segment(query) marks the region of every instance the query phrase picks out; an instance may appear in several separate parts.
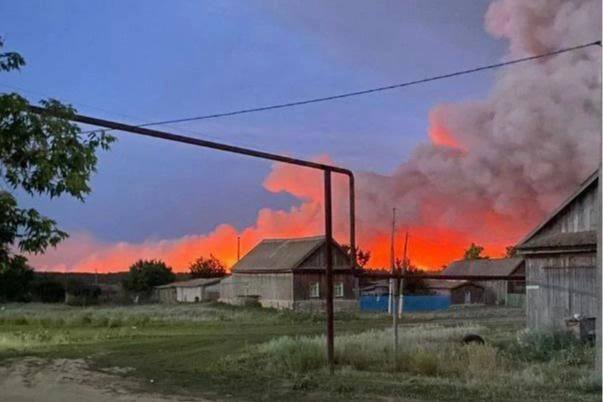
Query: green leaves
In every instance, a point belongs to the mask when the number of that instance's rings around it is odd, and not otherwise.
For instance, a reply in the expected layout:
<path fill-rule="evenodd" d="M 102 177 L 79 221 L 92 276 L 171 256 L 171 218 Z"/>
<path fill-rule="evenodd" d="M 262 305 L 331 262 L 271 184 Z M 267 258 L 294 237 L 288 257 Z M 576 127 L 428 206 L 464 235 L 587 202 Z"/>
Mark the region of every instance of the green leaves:
<path fill-rule="evenodd" d="M 25 61 L 21 55 L 15 52 L 7 52 L 5 53 L 0 53 L 0 71 L 5 71 L 18 70 L 25 65 Z M 3 48 L 4 44 L 1 37 L 0 40 L 0 49 Z"/>
<path fill-rule="evenodd" d="M 66 233 L 56 228 L 56 222 L 49 218 L 42 216 L 34 209 L 21 209 L 17 207 L 17 203 L 14 197 L 10 194 L 6 192 L 0 192 L 0 262 L 9 256 L 9 246 L 16 243 L 22 252 L 31 252 L 36 253 L 45 249 L 49 246 L 54 246 L 69 235 Z"/>
<path fill-rule="evenodd" d="M 16 243 L 22 252 L 42 252 L 49 246 L 54 246 L 67 237 L 67 233 L 58 229 L 54 220 L 43 216 L 34 209 L 21 209 L 12 195 L 2 189 L 21 190 L 30 195 L 46 195 L 52 198 L 67 194 L 82 201 L 91 190 L 89 183 L 90 177 L 96 170 L 98 149 L 107 150 L 115 138 L 102 132 L 82 134 L 80 127 L 70 121 L 76 112 L 72 105 L 65 105 L 54 99 L 41 100 L 40 104 L 48 113 L 36 114 L 29 111 L 29 101 L 15 93 L 0 94 L 0 263 L 9 257 L 9 248 Z M 0 53 L 0 71 L 8 71 L 18 69 L 26 63 L 18 53 Z M 0 49 L 4 45 L 0 37 Z"/>
<path fill-rule="evenodd" d="M 14 189 L 21 188 L 29 194 L 46 194 L 53 198 L 66 193 L 81 200 L 90 192 L 89 181 L 90 175 L 95 171 L 97 160 L 96 151 L 99 147 L 105 151 L 115 138 L 100 131 L 82 135 L 79 127 L 68 120 L 76 112 L 71 106 L 62 104 L 55 100 L 45 100 L 40 102 L 43 107 L 49 111 L 49 115 L 38 115 L 27 110 L 28 102 L 16 93 L 0 95 L 0 177 L 4 177 L 7 184 Z"/>
<path fill-rule="evenodd" d="M 152 291 L 155 286 L 163 285 L 174 281 L 176 277 L 172 270 L 172 268 L 167 266 L 165 263 L 159 260 L 139 260 L 130 267 L 128 274 L 123 283 L 125 289 L 133 292 L 148 293 Z"/>

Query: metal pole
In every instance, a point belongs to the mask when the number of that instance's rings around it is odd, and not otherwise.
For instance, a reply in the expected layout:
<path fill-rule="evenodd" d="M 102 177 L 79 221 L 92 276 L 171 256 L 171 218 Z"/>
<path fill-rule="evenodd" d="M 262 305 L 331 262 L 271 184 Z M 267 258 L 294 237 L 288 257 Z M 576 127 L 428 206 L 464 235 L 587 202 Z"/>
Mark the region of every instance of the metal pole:
<path fill-rule="evenodd" d="M 352 269 L 356 269 L 356 264 L 357 252 L 356 247 L 355 224 L 355 183 L 353 175 L 348 175 L 349 183 L 349 213 L 350 225 L 349 229 L 350 231 L 349 238 L 351 250 L 352 251 L 351 256 L 350 265 Z"/>
<path fill-rule="evenodd" d="M 333 305 L 333 289 L 332 244 L 332 204 L 331 181 L 331 172 L 325 169 L 324 176 L 324 190 L 325 224 L 326 254 L 325 252 L 326 266 L 326 303 L 327 325 L 327 360 L 330 373 L 334 374 L 334 328 Z"/>
<path fill-rule="evenodd" d="M 256 150 L 190 137 L 174 134 L 152 129 L 76 114 L 72 114 L 68 116 L 53 114 L 44 108 L 29 105 L 28 110 L 35 114 L 50 116 L 99 127 L 182 143 L 233 153 L 316 169 L 324 171 L 325 185 L 325 221 L 326 231 L 325 235 L 327 242 L 326 253 L 327 301 L 326 305 L 327 319 L 327 355 L 331 372 L 334 370 L 333 292 L 332 263 L 332 215 L 331 172 L 343 174 L 349 177 L 350 238 L 350 245 L 352 249 L 351 267 L 355 268 L 356 253 L 355 222 L 355 209 L 354 176 L 352 171 L 344 168 L 324 164 Z"/>

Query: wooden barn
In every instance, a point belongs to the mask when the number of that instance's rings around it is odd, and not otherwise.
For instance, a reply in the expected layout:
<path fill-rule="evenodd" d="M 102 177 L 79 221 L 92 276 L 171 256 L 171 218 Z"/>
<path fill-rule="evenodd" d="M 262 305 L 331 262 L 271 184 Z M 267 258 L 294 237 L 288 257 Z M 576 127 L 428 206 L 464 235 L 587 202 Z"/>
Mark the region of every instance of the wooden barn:
<path fill-rule="evenodd" d="M 216 300 L 219 298 L 219 284 L 222 278 L 200 278 L 183 281 L 179 281 L 168 284 L 155 287 L 158 296 L 159 302 L 164 303 L 191 302 L 196 302 Z"/>
<path fill-rule="evenodd" d="M 517 251 L 525 258 L 526 266 L 527 317 L 528 327 L 532 329 L 544 329 L 565 328 L 566 320 L 578 315 L 594 319 L 598 315 L 597 303 L 601 303 L 597 298 L 597 222 L 600 218 L 600 205 L 598 199 L 598 174 L 594 172 L 580 187 L 518 244 Z"/>
<path fill-rule="evenodd" d="M 231 304 L 241 304 L 251 301 L 255 301 L 265 307 L 311 311 L 324 309 L 324 300 L 326 288 L 325 263 L 326 239 L 322 236 L 318 237 L 283 239 L 267 239 L 262 241 L 231 268 L 232 275 L 220 285 L 220 301 Z M 334 309 L 339 310 L 351 310 L 357 307 L 356 296 L 357 280 L 353 274 L 348 256 L 340 246 L 334 242 L 333 259 Z"/>
<path fill-rule="evenodd" d="M 482 303 L 487 304 L 501 304 L 517 306 L 522 306 L 524 301 L 525 289 L 524 280 L 513 280 L 513 276 L 524 275 L 525 271 L 525 266 L 523 258 L 504 258 L 502 259 L 484 259 L 462 260 L 456 261 L 450 264 L 441 274 L 455 276 L 506 276 L 510 280 L 471 280 L 472 283 L 484 289 Z"/>

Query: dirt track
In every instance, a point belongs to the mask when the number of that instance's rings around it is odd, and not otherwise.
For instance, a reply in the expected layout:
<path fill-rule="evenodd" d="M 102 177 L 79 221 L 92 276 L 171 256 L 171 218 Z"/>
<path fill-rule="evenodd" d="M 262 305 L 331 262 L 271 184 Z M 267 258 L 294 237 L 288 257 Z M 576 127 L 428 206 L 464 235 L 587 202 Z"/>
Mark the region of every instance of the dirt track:
<path fill-rule="evenodd" d="M 124 401 L 158 402 L 193 401 L 202 402 L 206 400 L 181 397 L 174 397 L 157 394 L 135 392 L 136 384 L 115 374 L 103 373 L 89 370 L 87 363 L 83 360 L 67 359 L 58 359 L 50 361 L 37 358 L 25 358 L 6 362 L 0 368 L 0 400 L 15 402 L 36 402 L 40 401 L 57 402 L 73 402 Z"/>

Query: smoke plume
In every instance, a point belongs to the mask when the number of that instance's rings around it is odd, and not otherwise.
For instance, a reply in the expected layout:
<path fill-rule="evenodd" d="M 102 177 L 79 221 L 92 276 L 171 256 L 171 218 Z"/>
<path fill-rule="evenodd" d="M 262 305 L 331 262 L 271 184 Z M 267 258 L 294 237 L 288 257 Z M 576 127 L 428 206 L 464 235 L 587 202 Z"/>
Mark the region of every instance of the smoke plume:
<path fill-rule="evenodd" d="M 591 47 L 543 60 L 513 66 L 499 71 L 488 98 L 479 101 L 443 104 L 434 107 L 429 116 L 429 141 L 416 147 L 408 159 L 389 176 L 360 172 L 357 182 L 358 234 L 360 247 L 372 251 L 371 266 L 387 266 L 392 207 L 397 208 L 399 233 L 398 251 L 404 231 L 410 233 L 409 254 L 414 263 L 427 268 L 436 268 L 462 255 L 463 248 L 473 241 L 481 243 L 491 255 L 501 255 L 507 245 L 512 245 L 551 210 L 596 168 L 601 159 L 601 48 Z M 313 235 L 322 232 L 322 191 L 320 177 L 304 169 L 276 164 L 263 185 L 272 192 L 286 191 L 302 200 L 301 205 L 286 211 L 261 210 L 255 225 L 239 233 L 230 225 L 221 225 L 210 234 L 163 241 L 151 241 L 141 244 L 101 244 L 78 234 L 44 257 L 34 257 L 34 264 L 40 268 L 87 270 L 122 270 L 137 258 L 162 258 L 180 270 L 199 255 L 213 253 L 229 263 L 235 262 L 235 236 L 241 236 L 244 252 L 265 237 Z M 593 41 L 601 37 L 601 2 L 597 0 L 496 0 L 490 6 L 485 17 L 485 29 L 495 37 L 507 40 L 509 44 L 507 58 L 528 56 Z M 336 234 L 340 241 L 347 242 L 347 206 L 345 181 L 336 180 L 335 184 Z"/>

